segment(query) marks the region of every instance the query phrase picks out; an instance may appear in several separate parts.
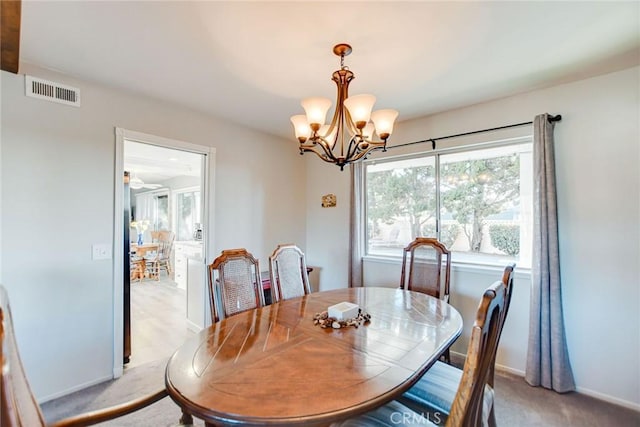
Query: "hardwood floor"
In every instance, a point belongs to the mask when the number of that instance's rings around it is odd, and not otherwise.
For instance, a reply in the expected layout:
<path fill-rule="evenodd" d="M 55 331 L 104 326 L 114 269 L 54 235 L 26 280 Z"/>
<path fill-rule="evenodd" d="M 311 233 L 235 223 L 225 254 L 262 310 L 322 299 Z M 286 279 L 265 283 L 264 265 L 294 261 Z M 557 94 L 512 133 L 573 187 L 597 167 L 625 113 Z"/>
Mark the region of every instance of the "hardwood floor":
<path fill-rule="evenodd" d="M 164 275 L 160 281 L 150 280 L 131 283 L 131 355 L 130 362 L 125 366 L 125 370 L 159 359 L 166 359 L 188 338 L 195 334 L 186 328 L 186 291 L 177 287 L 176 283 Z"/>

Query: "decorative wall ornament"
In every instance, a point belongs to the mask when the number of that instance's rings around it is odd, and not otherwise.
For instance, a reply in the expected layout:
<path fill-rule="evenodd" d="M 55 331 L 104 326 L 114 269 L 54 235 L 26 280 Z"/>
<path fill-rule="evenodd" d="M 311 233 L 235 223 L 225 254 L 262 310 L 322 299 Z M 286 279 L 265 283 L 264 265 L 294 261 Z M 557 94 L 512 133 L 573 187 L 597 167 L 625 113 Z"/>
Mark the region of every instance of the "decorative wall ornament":
<path fill-rule="evenodd" d="M 334 207 L 336 206 L 336 195 L 334 194 L 328 194 L 323 196 L 322 197 L 322 203 L 321 205 L 323 208 Z"/>

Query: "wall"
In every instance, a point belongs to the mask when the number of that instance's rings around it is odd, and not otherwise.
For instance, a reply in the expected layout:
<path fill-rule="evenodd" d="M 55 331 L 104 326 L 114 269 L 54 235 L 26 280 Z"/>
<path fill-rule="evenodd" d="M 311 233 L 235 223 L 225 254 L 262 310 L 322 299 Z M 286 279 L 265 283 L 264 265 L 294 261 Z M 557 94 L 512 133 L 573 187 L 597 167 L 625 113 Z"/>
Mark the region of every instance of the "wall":
<path fill-rule="evenodd" d="M 639 67 L 600 76 L 400 123 L 389 145 L 398 144 L 532 120 L 535 115 L 546 112 L 563 115 L 555 130 L 561 268 L 565 320 L 570 357 L 579 391 L 640 410 L 640 247 L 640 236 Z M 308 241 L 310 253 L 324 261 L 331 259 L 333 274 L 321 278 L 321 288 L 327 288 L 347 283 L 347 256 L 341 257 L 348 246 L 348 204 L 333 214 L 326 214 L 316 201 L 318 194 L 333 192 L 348 200 L 349 175 L 317 166 L 307 168 Z M 528 328 L 530 281 L 525 270 L 517 273 L 512 306 L 501 342 L 498 363 L 510 370 L 522 373 L 525 368 Z M 466 349 L 468 333 L 480 295 L 486 286 L 500 277 L 500 271 L 454 267 L 451 298 L 465 319 L 464 334 L 453 349 L 462 352 Z M 367 260 L 364 265 L 364 278 L 367 285 L 395 286 L 399 282 L 400 265 Z M 443 141 L 437 145 L 443 147 L 530 134 L 531 128 L 527 127 Z M 401 149 L 389 150 L 388 155 L 400 155 Z M 371 158 L 381 157 L 383 153 L 375 153 Z"/>
<path fill-rule="evenodd" d="M 306 237 L 308 244 L 306 255 L 307 264 L 317 270 L 318 286 L 321 291 L 340 288 L 348 286 L 348 264 L 344 261 L 348 259 L 349 249 L 350 175 L 349 167 L 342 171 L 335 165 L 323 162 L 314 153 L 305 153 L 304 157 L 307 174 L 307 179 L 314 180 L 307 186 L 306 197 L 307 233 Z M 330 193 L 336 194 L 336 206 L 329 208 L 321 208 L 322 196 Z"/>
<path fill-rule="evenodd" d="M 208 262 L 223 248 L 246 247 L 266 266 L 268 256 L 279 242 L 295 242 L 305 248 L 305 206 L 296 200 L 305 190 L 304 164 L 291 143 L 186 109 L 32 67 L 21 69 L 25 73 L 80 88 L 82 92 L 82 108 L 76 108 L 24 97 L 24 76 L 2 72 L 2 138 L 1 190 L 2 204 L 1 281 L 10 294 L 18 343 L 33 390 L 39 400 L 47 400 L 111 377 L 113 366 L 113 260 L 91 261 L 91 245 L 95 243 L 113 243 L 115 135 L 113 128 L 118 127 L 216 148 L 215 254 L 210 254 Z"/>

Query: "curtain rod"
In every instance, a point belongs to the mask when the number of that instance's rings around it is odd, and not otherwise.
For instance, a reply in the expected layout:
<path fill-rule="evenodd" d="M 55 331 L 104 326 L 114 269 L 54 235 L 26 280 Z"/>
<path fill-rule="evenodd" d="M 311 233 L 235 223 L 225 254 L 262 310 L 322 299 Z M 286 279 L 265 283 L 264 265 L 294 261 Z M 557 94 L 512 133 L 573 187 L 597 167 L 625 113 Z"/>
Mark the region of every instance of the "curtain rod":
<path fill-rule="evenodd" d="M 441 140 L 458 137 L 493 131 L 533 124 L 533 121 L 529 121 L 520 123 L 485 129 L 440 137 L 435 138 L 431 138 L 424 140 L 412 142 L 390 146 L 385 148 L 388 150 L 394 148 L 395 148 L 413 145 L 422 143 L 431 142 L 432 144 L 432 149 L 435 150 L 436 148 L 436 141 Z M 560 114 L 554 116 L 550 115 L 548 118 L 548 122 L 556 122 L 561 121 L 562 117 Z"/>

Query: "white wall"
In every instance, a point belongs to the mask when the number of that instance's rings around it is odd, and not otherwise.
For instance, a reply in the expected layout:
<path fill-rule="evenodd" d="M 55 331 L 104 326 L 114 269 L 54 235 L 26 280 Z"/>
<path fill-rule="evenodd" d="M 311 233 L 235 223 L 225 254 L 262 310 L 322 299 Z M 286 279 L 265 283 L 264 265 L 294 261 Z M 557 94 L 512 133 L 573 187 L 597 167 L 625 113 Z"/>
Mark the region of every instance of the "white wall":
<path fill-rule="evenodd" d="M 318 270 L 319 291 L 348 287 L 348 265 L 346 261 L 349 256 L 349 247 L 350 175 L 348 168 L 342 171 L 335 165 L 323 162 L 314 153 L 305 153 L 304 156 L 307 173 L 307 178 L 312 180 L 307 187 L 306 198 L 307 233 L 306 237 L 308 245 L 306 255 L 307 264 Z M 336 206 L 329 208 L 321 207 L 322 196 L 330 193 L 336 194 Z"/>
<path fill-rule="evenodd" d="M 400 123 L 389 145 L 398 144 L 532 120 L 535 115 L 546 112 L 563 115 L 555 130 L 561 267 L 565 319 L 570 357 L 579 391 L 635 408 L 640 410 L 640 175 L 640 133 L 639 68 L 635 68 Z M 334 274 L 321 277 L 321 287 L 328 288 L 344 284 L 347 280 L 347 257 L 338 257 L 348 245 L 348 204 L 333 216 L 324 215 L 315 200 L 318 194 L 332 192 L 348 197 L 348 174 L 335 171 L 331 177 L 323 167 L 307 167 L 308 202 L 307 239 L 310 253 L 324 260 L 331 258 Z M 522 372 L 525 366 L 528 329 L 530 281 L 525 274 L 517 273 L 512 306 L 501 342 L 498 363 L 509 369 Z M 453 269 L 452 300 L 465 318 L 465 332 L 453 350 L 464 351 L 477 302 L 484 288 L 500 277 L 500 271 Z M 365 284 L 393 286 L 399 281 L 400 265 L 366 261 L 364 274 Z M 529 127 L 440 142 L 439 147 L 531 134 Z M 399 155 L 401 150 L 389 150 L 388 155 Z M 371 155 L 379 158 L 382 152 Z"/>
<path fill-rule="evenodd" d="M 1 283 L 8 289 L 22 358 L 34 392 L 41 402 L 112 376 L 113 360 L 113 260 L 91 261 L 91 244 L 113 242 L 115 126 L 132 130 L 216 148 L 215 254 L 224 248 L 245 247 L 260 259 L 263 269 L 267 267 L 267 257 L 279 242 L 294 242 L 305 248 L 305 206 L 299 200 L 305 189 L 304 163 L 290 143 L 189 110 L 89 83 L 33 67 L 22 72 L 80 88 L 82 92 L 82 108 L 76 108 L 24 97 L 24 76 L 2 72 L 2 138 L 1 191 L 2 202 Z"/>

